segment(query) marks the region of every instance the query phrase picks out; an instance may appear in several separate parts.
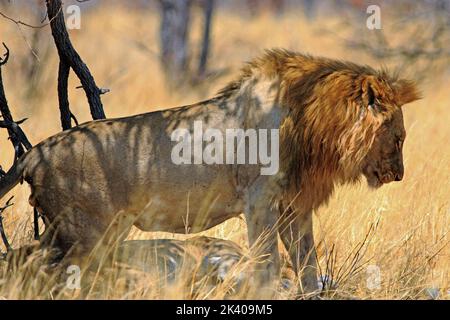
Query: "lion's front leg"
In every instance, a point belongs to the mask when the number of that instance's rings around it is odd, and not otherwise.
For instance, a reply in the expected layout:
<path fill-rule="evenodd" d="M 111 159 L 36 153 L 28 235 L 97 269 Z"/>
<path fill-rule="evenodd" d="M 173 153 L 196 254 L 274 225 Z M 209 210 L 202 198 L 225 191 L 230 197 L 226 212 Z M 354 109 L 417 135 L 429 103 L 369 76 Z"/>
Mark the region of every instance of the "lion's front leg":
<path fill-rule="evenodd" d="M 313 234 L 312 213 L 310 212 L 296 215 L 293 211 L 285 212 L 286 220 L 280 226 L 280 236 L 289 254 L 294 270 L 300 278 L 300 293 L 306 294 L 313 293 L 318 291 L 317 272 L 317 262 Z"/>
<path fill-rule="evenodd" d="M 277 208 L 274 204 L 274 200 L 278 196 L 276 183 L 273 182 L 274 178 L 260 177 L 249 191 L 245 213 L 248 231 L 249 246 L 262 263 L 255 265 L 255 278 L 252 284 L 254 292 L 250 292 L 260 298 L 270 299 L 275 296 L 280 274 L 280 259 L 277 240 L 277 229 L 276 225 L 278 218 Z"/>

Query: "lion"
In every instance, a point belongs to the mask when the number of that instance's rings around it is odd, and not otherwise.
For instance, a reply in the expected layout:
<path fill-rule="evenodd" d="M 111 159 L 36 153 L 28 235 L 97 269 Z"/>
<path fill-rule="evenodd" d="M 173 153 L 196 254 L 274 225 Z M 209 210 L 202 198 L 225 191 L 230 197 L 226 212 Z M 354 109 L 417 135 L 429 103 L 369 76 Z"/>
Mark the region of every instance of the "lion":
<path fill-rule="evenodd" d="M 291 262 L 301 278 L 298 289 L 307 293 L 317 290 L 317 271 L 313 236 L 312 213 L 327 202 L 336 186 L 356 182 L 365 177 L 370 187 L 378 188 L 387 183 L 402 180 L 404 174 L 402 150 L 406 134 L 403 121 L 402 106 L 421 98 L 416 83 L 387 72 L 358 64 L 276 49 L 269 51 L 245 65 L 239 77 L 211 99 L 191 105 L 122 118 L 92 121 L 55 135 L 41 142 L 20 158 L 0 183 L 0 199 L 23 179 L 31 186 L 30 204 L 43 216 L 46 228 L 40 245 L 58 248 L 63 261 L 78 261 L 89 255 L 96 246 L 107 247 L 111 240 L 124 239 L 133 225 L 144 231 L 162 231 L 176 233 L 196 233 L 206 230 L 243 213 L 247 223 L 249 246 L 258 246 L 267 258 L 255 275 L 254 285 L 258 294 L 269 296 L 280 273 L 280 260 L 277 245 L 277 233 L 289 252 Z M 173 161 L 173 151 L 179 141 L 173 139 L 173 132 L 194 135 L 194 124 L 200 122 L 203 127 L 223 134 L 231 128 L 278 130 L 280 138 L 269 141 L 272 147 L 279 141 L 279 166 L 274 174 L 262 174 L 264 162 L 250 163 L 252 152 L 237 161 L 226 163 L 206 163 L 194 158 L 193 162 Z M 244 134 L 233 139 L 240 146 L 252 138 Z M 189 158 L 190 154 L 185 149 L 181 159 Z M 220 137 L 211 133 L 209 142 Z M 216 156 L 224 150 L 215 150 Z"/>
<path fill-rule="evenodd" d="M 259 257 L 254 257 L 251 251 L 238 245 L 233 241 L 204 236 L 195 236 L 186 240 L 170 239 L 127 240 L 117 244 L 115 249 L 112 268 L 101 271 L 103 277 L 112 273 L 116 279 L 123 279 L 128 283 L 128 287 L 138 286 L 145 286 L 142 281 L 148 279 L 149 284 L 156 285 L 156 289 L 162 292 L 162 296 L 176 298 L 184 295 L 190 298 L 200 298 L 205 294 L 209 297 L 217 297 L 231 299 L 246 297 L 248 284 L 252 281 L 252 270 L 254 265 L 259 263 Z M 282 285 L 279 289 L 280 294 L 289 295 L 289 291 L 293 286 L 294 276 L 289 264 L 282 267 Z M 100 285 L 110 286 L 110 282 L 99 281 Z M 91 283 L 88 278 L 85 283 Z"/>
<path fill-rule="evenodd" d="M 172 239 L 128 240 L 118 244 L 115 254 L 115 263 L 119 270 L 135 270 L 157 277 L 161 287 L 181 286 L 195 296 L 203 292 L 212 292 L 218 288 L 222 288 L 226 296 L 244 295 L 245 287 L 250 278 L 250 274 L 245 270 L 249 269 L 250 260 L 244 250 L 232 241 L 202 236 L 196 236 L 185 241 Z"/>

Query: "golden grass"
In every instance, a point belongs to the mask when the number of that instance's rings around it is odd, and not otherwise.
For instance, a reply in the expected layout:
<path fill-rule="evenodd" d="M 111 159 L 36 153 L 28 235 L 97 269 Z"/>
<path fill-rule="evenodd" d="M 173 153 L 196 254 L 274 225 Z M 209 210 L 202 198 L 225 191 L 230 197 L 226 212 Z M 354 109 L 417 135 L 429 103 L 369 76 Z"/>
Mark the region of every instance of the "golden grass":
<path fill-rule="evenodd" d="M 405 122 L 408 136 L 405 145 L 405 160 L 406 174 L 403 182 L 385 186 L 377 191 L 371 191 L 363 184 L 339 188 L 329 204 L 315 214 L 315 230 L 321 267 L 325 271 L 327 262 L 333 264 L 334 272 L 348 264 L 347 257 L 354 258 L 356 247 L 363 241 L 371 226 L 377 225 L 364 243 L 363 254 L 357 266 L 361 272 L 351 273 L 338 284 L 340 291 L 362 299 L 406 299 L 427 298 L 423 291 L 429 288 L 439 288 L 442 299 L 448 299 L 450 260 L 449 240 L 450 210 L 450 131 L 449 94 L 450 78 L 448 72 L 435 74 L 423 84 L 425 99 L 404 108 Z M 251 20 L 219 11 L 214 28 L 212 67 L 216 70 L 230 70 L 219 80 L 206 80 L 205 84 L 196 89 L 170 91 L 166 85 L 158 63 L 158 16 L 148 11 L 128 11 L 118 6 L 107 6 L 82 15 L 82 30 L 70 31 L 75 46 L 92 71 L 99 86 L 111 88 L 112 92 L 102 98 L 108 117 L 124 116 L 193 102 L 210 96 L 236 73 L 242 62 L 261 52 L 264 48 L 281 47 L 379 66 L 367 56 L 354 50 L 347 50 L 339 38 L 322 31 L 327 28 L 343 37 L 349 36 L 348 28 L 340 30 L 341 22 L 338 18 L 333 19 L 323 18 L 313 23 L 307 22 L 300 14 L 290 13 L 280 19 L 266 14 Z M 57 58 L 48 27 L 40 30 L 39 43 L 35 44 L 39 57 L 37 86 L 31 88 L 29 71 L 34 58 L 16 25 L 1 19 L 2 40 L 11 48 L 11 61 L 3 70 L 5 88 L 12 112 L 17 119 L 25 117 L 30 118 L 23 126 L 33 145 L 60 130 L 56 90 Z M 11 274 L 2 268 L 0 275 L 0 297 L 11 299 L 70 298 L 77 297 L 76 293 L 54 296 L 45 288 L 43 275 L 22 271 Z M 28 186 L 19 186 L 11 193 L 15 195 L 15 206 L 5 212 L 5 226 L 13 246 L 18 247 L 32 241 L 32 210 L 28 204 Z M 181 290 L 167 290 L 173 294 L 167 296 L 146 285 L 152 281 L 143 279 L 138 290 L 130 291 L 118 282 L 101 293 L 101 298 L 135 299 L 140 298 L 174 298 L 191 297 Z M 242 219 L 233 219 L 205 233 L 210 236 L 231 239 L 243 246 L 247 245 L 245 224 Z M 69 92 L 72 110 L 81 122 L 90 118 L 84 92 L 74 89 L 79 83 L 71 76 Z M 366 265 L 379 266 L 381 273 L 381 287 L 376 290 L 368 290 L 367 285 Z M 1 149 L 0 162 L 6 169 L 12 162 L 12 149 L 6 139 L 6 134 L 3 129 L 0 133 Z M 142 239 L 163 237 L 184 238 L 180 235 L 150 234 L 134 230 L 129 238 Z M 194 42 L 199 38 L 199 21 L 195 21 Z M 30 40 L 34 30 L 23 29 L 24 35 Z"/>

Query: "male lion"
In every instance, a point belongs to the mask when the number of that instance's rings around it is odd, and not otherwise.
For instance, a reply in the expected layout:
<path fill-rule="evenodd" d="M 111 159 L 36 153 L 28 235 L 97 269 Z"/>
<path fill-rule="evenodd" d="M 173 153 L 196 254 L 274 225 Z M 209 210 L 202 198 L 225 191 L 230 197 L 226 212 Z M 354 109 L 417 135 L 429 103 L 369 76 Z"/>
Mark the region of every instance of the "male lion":
<path fill-rule="evenodd" d="M 370 186 L 375 188 L 392 181 L 400 181 L 403 177 L 402 148 L 405 136 L 401 106 L 420 98 L 415 83 L 366 66 L 280 50 L 272 50 L 245 66 L 239 78 L 226 87 L 213 99 L 188 106 L 123 118 L 89 122 L 46 139 L 23 156 L 0 183 L 0 199 L 22 179 L 31 185 L 30 203 L 37 208 L 44 218 L 46 227 L 42 244 L 55 246 L 69 259 L 85 257 L 97 243 L 108 244 L 111 238 L 126 236 L 132 224 L 144 231 L 199 232 L 244 213 L 247 222 L 249 243 L 253 245 L 259 238 L 264 240 L 259 248 L 269 256 L 258 277 L 266 289 L 273 288 L 271 280 L 279 277 L 279 255 L 277 247 L 277 230 L 288 250 L 295 270 L 302 271 L 301 289 L 308 292 L 317 289 L 312 223 L 312 212 L 329 199 L 336 185 L 358 181 L 363 174 Z M 194 121 L 202 121 L 203 128 L 213 128 L 223 132 L 228 128 L 280 129 L 280 163 L 278 172 L 273 175 L 260 175 L 261 164 L 174 164 L 170 156 L 175 143 L 170 138 L 174 130 L 184 128 L 193 133 Z"/>

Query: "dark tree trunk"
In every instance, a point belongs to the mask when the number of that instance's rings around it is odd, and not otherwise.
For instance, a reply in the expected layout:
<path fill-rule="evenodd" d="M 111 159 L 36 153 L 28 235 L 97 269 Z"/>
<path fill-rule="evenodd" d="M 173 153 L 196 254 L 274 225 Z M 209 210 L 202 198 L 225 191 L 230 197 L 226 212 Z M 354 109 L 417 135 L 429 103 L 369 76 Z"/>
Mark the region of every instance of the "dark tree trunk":
<path fill-rule="evenodd" d="M 47 10 L 53 37 L 56 45 L 61 62 L 66 64 L 71 67 L 80 80 L 87 97 L 93 119 L 104 119 L 105 115 L 100 97 L 101 91 L 96 84 L 95 81 L 88 68 L 74 48 L 71 42 L 66 28 L 61 0 L 46 0 Z M 61 115 L 64 119 L 63 127 L 67 125 L 67 121 L 68 105 L 67 101 L 60 101 L 60 106 L 66 115 Z M 60 79 L 64 80 L 67 73 L 67 66 L 62 66 L 60 65 Z M 65 98 L 68 94 L 59 92 L 59 98 Z M 64 83 L 58 86 L 59 91 L 64 89 Z"/>
<path fill-rule="evenodd" d="M 188 61 L 188 36 L 190 20 L 190 14 L 191 0 L 160 0 L 161 10 L 161 17 L 162 15 L 160 30 L 161 54 L 161 62 L 170 81 L 173 81 L 177 84 L 183 77 L 187 71 Z"/>
<path fill-rule="evenodd" d="M 202 44 L 198 73 L 201 78 L 205 75 L 207 67 L 207 62 L 209 55 L 211 39 L 211 33 L 213 16 L 214 6 L 214 0 L 204 0 L 204 26 Z"/>
<path fill-rule="evenodd" d="M 71 114 L 68 97 L 68 81 L 70 70 L 70 66 L 61 59 L 59 64 L 58 79 L 58 92 L 59 106 L 60 110 L 61 124 L 64 131 L 72 127 L 71 118 Z"/>

